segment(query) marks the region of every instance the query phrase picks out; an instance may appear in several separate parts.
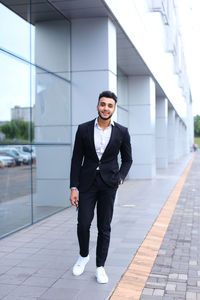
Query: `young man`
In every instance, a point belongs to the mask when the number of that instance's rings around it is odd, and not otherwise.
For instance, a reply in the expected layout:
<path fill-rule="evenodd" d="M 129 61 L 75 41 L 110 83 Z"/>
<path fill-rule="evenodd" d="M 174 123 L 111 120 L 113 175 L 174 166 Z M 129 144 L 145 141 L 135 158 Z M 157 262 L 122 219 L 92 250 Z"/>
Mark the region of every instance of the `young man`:
<path fill-rule="evenodd" d="M 89 247 L 90 227 L 94 214 L 95 207 L 97 204 L 97 220 L 98 234 L 96 252 L 96 277 L 98 283 L 108 283 L 108 278 L 104 266 L 108 251 L 110 239 L 111 224 L 114 202 L 117 189 L 120 183 L 122 183 L 127 175 L 132 163 L 132 154 L 129 134 L 127 128 L 111 120 L 111 118 L 115 110 L 117 101 L 117 96 L 113 93 L 109 91 L 104 91 L 99 96 L 97 108 L 98 113 L 98 117 L 94 120 L 79 125 L 76 135 L 71 165 L 70 183 L 71 193 L 70 200 L 72 205 L 77 206 L 78 210 L 78 219 L 77 232 L 80 250 L 80 255 L 73 268 L 73 274 L 77 276 L 81 275 L 84 271 L 86 265 L 89 260 Z M 118 163 L 118 155 L 120 151 L 121 157 L 121 164 L 120 169 Z"/>

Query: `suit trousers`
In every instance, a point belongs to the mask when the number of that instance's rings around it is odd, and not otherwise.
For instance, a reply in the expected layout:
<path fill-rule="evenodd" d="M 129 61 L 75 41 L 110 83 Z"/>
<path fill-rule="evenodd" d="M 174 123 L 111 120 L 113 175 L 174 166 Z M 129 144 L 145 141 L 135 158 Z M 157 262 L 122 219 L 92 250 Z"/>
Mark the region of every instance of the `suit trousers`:
<path fill-rule="evenodd" d="M 114 202 L 116 194 L 117 188 L 118 187 L 114 188 L 107 185 L 102 179 L 99 171 L 96 171 L 96 176 L 92 185 L 88 191 L 79 193 L 79 200 L 78 219 L 77 232 L 80 250 L 80 255 L 85 258 L 89 253 L 90 228 L 94 215 L 95 206 L 96 206 L 97 218 L 97 225 L 98 233 L 96 251 L 96 267 L 104 266 L 107 257 L 110 240 L 111 224 L 113 213 Z"/>

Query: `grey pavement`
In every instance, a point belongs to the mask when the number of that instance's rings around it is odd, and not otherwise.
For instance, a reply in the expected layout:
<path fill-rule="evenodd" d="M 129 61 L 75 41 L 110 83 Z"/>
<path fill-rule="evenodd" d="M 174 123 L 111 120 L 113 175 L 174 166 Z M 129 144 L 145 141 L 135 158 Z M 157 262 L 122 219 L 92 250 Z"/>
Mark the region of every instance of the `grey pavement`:
<path fill-rule="evenodd" d="M 117 198 L 112 225 L 111 243 L 105 268 L 109 277 L 109 283 L 105 285 L 98 284 L 95 279 L 95 251 L 97 231 L 95 217 L 91 229 L 90 254 L 90 260 L 83 275 L 78 278 L 72 275 L 72 267 L 78 256 L 78 244 L 76 234 L 76 212 L 74 208 L 67 209 L 4 239 L 0 240 L 0 299 L 7 300 L 86 300 L 104 300 L 109 298 L 148 232 L 192 156 L 192 153 L 174 164 L 170 164 L 167 170 L 160 170 L 155 178 L 151 180 L 128 180 L 120 187 Z M 199 222 L 198 218 L 200 214 L 195 175 L 191 177 L 190 187 L 194 185 L 194 189 L 181 195 L 183 204 L 178 204 L 180 211 L 187 216 L 184 229 L 179 226 L 176 233 L 174 222 L 170 227 L 174 236 L 172 240 L 167 236 L 158 256 L 162 261 L 160 266 L 155 265 L 142 296 L 146 299 L 161 299 L 166 291 L 180 290 L 180 294 L 186 290 L 188 299 L 198 299 L 197 290 L 200 284 L 198 280 L 200 273 L 198 252 Z M 168 273 L 157 274 L 158 269 L 165 270 L 172 260 L 171 254 L 178 233 L 180 236 L 179 242 L 182 246 L 176 254 L 172 270 Z M 191 284 L 195 282 L 195 288 L 187 289 L 186 282 L 189 278 Z M 163 283 L 159 288 L 150 284 L 156 281 Z M 196 195 L 191 203 L 186 204 L 188 195 L 192 197 Z M 184 269 L 186 263 L 192 270 L 191 274 Z M 190 252 L 190 261 L 185 262 L 185 257 Z M 180 212 L 176 212 L 177 218 L 181 219 Z M 196 237 L 193 242 L 188 239 L 192 237 Z M 167 250 L 171 251 L 168 255 L 164 255 Z M 166 281 L 166 276 L 171 279 Z M 167 292 L 167 297 L 172 295 Z M 156 275 L 160 276 L 157 280 Z M 170 241 L 170 247 L 167 246 Z"/>
<path fill-rule="evenodd" d="M 159 299 L 168 300 L 200 300 L 200 153 L 198 152 L 185 183 L 181 193 L 172 218 L 169 225 L 159 252 L 140 299 L 143 300 L 161 300 Z"/>

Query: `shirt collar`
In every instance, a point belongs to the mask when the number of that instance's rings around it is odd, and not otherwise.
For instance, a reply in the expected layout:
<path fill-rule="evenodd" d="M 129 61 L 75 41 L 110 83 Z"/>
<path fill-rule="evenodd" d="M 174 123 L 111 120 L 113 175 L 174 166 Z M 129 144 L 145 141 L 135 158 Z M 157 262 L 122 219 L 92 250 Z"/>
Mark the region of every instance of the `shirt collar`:
<path fill-rule="evenodd" d="M 110 125 L 115 126 L 114 122 L 111 117 L 111 123 L 110 123 L 109 127 Z M 98 118 L 96 118 L 95 121 L 95 126 L 98 126 Z"/>

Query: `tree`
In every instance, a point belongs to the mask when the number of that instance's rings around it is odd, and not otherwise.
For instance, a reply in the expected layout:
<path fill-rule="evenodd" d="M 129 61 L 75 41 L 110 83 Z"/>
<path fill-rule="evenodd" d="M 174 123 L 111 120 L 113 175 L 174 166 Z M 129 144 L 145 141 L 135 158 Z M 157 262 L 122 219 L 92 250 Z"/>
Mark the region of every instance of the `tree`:
<path fill-rule="evenodd" d="M 194 118 L 194 136 L 196 137 L 200 137 L 200 115 L 196 115 Z"/>
<path fill-rule="evenodd" d="M 1 131 L 6 135 L 6 139 L 12 139 L 10 140 L 17 139 L 27 141 L 30 139 L 30 132 L 31 134 L 32 141 L 34 138 L 34 123 L 32 122 L 28 122 L 21 120 L 14 119 L 9 123 L 5 124 L 1 126 Z"/>

